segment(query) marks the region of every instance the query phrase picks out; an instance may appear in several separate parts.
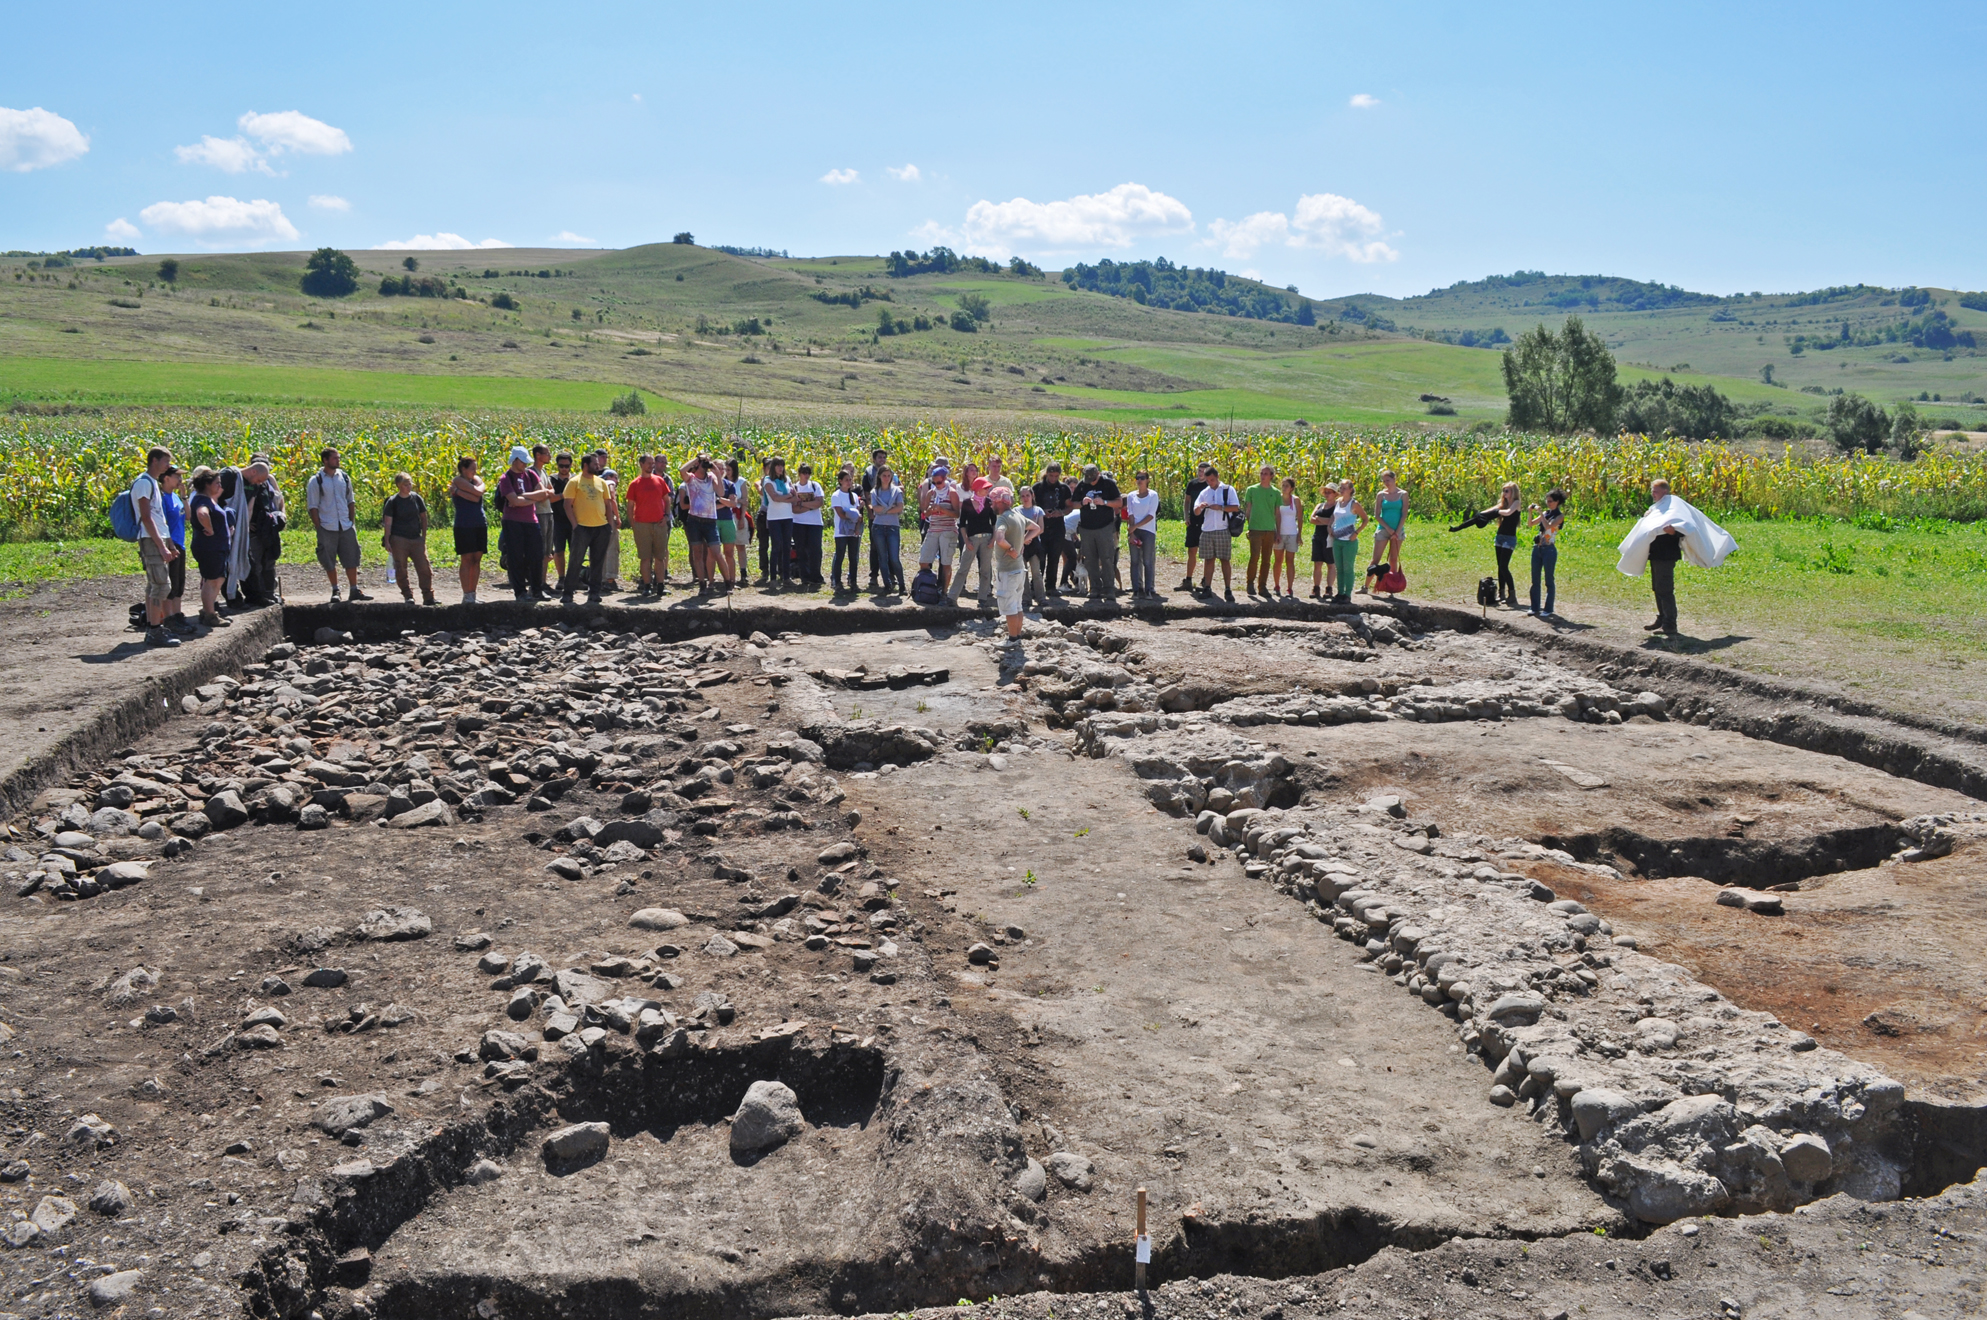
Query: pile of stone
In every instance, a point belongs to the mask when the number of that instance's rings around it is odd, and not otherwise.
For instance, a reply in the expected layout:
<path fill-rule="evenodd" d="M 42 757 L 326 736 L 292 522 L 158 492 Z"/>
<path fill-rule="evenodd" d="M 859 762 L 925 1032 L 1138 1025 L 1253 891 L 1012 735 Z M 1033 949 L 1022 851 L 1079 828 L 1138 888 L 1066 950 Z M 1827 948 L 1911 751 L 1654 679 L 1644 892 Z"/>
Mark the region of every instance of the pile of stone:
<path fill-rule="evenodd" d="M 583 628 L 550 627 L 476 634 L 441 633 L 389 643 L 301 648 L 286 641 L 235 677 L 222 677 L 187 696 L 187 712 L 207 718 L 196 744 L 176 755 L 131 755 L 39 795 L 19 836 L 37 841 L 0 854 L 16 896 L 67 901 L 146 881 L 149 861 L 181 855 L 206 838 L 251 826 L 284 826 L 307 831 L 368 823 L 403 829 L 442 826 L 517 802 L 545 811 L 577 784 L 622 792 L 625 809 L 649 812 L 641 797 L 652 775 L 641 763 L 704 748 L 703 759 L 737 760 L 743 749 L 717 736 L 706 694 L 731 679 L 728 650 L 704 641 L 662 646 L 651 637 L 598 634 Z M 688 801 L 680 786 L 664 779 L 653 787 Z M 751 731 L 749 725 L 729 725 L 725 736 Z M 689 814 L 715 814 L 707 803 Z M 657 827 L 676 826 L 672 812 Z"/>
<path fill-rule="evenodd" d="M 1503 864 L 1537 854 L 1535 844 L 1449 839 L 1430 823 L 1410 821 L 1398 798 L 1348 808 L 1240 809 L 1200 818 L 1212 844 L 1234 848 L 1250 871 L 1300 901 L 1356 948 L 1363 964 L 1391 979 L 1419 1004 L 1453 1019 L 1460 1042 L 1490 1070 L 1486 1100 L 1520 1106 L 1578 1143 L 1588 1173 L 1640 1219 L 1656 1223 L 1717 1211 L 1781 1210 L 1840 1191 L 1868 1199 L 1894 1199 L 1901 1188 L 1902 1085 L 1764 1014 L 1741 1009 L 1679 968 L 1639 953 L 1602 918 Z"/>

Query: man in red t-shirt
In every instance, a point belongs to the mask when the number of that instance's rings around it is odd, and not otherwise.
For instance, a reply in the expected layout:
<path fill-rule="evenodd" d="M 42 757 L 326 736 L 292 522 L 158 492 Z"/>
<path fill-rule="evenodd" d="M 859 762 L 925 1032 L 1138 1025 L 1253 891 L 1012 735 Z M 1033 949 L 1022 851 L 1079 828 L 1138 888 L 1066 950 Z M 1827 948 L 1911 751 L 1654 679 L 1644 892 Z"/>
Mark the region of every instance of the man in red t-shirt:
<path fill-rule="evenodd" d="M 673 493 L 667 478 L 656 471 L 658 467 L 666 468 L 666 462 L 648 454 L 639 457 L 640 475 L 628 484 L 626 495 L 632 509 L 632 531 L 638 558 L 638 594 L 643 597 L 665 594 L 669 577 L 668 544 L 670 509 Z"/>

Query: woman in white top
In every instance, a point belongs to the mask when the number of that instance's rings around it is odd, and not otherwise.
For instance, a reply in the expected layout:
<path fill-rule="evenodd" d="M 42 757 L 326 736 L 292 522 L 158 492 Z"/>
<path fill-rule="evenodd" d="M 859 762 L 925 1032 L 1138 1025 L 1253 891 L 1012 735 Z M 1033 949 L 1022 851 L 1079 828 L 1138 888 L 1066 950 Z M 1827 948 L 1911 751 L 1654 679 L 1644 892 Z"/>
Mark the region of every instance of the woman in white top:
<path fill-rule="evenodd" d="M 764 511 L 766 519 L 769 554 L 768 572 L 764 582 L 784 587 L 795 583 L 793 564 L 793 493 L 787 477 L 785 459 L 776 457 L 769 461 L 766 477 L 760 483 Z"/>
<path fill-rule="evenodd" d="M 823 516 L 822 509 L 826 502 L 825 490 L 813 479 L 812 465 L 803 463 L 798 470 L 799 480 L 792 485 L 793 536 L 801 585 L 806 588 L 817 588 L 824 584 L 821 573 Z"/>
<path fill-rule="evenodd" d="M 1282 497 L 1277 509 L 1278 522 L 1270 582 L 1272 594 L 1281 586 L 1285 595 L 1295 598 L 1296 564 L 1301 542 L 1300 526 L 1300 510 L 1296 495 L 1296 481 L 1287 476 L 1282 482 Z"/>
<path fill-rule="evenodd" d="M 1156 582 L 1156 523 L 1159 506 L 1159 494 L 1151 488 L 1150 470 L 1140 470 L 1135 474 L 1136 490 L 1126 496 L 1125 518 L 1130 527 L 1131 593 L 1134 602 L 1142 598 L 1157 599 Z"/>

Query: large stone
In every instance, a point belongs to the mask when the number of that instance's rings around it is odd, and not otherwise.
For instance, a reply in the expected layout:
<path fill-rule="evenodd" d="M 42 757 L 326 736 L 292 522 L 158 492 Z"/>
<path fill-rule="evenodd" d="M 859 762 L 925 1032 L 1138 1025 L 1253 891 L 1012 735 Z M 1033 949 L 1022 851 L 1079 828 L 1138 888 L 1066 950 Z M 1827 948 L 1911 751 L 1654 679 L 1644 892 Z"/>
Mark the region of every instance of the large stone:
<path fill-rule="evenodd" d="M 665 837 L 662 826 L 646 819 L 631 818 L 612 821 L 598 829 L 592 837 L 594 843 L 603 849 L 618 843 L 626 843 L 645 850 L 654 849 L 664 842 Z"/>
<path fill-rule="evenodd" d="M 1071 1152 L 1059 1152 L 1051 1155 L 1045 1163 L 1047 1171 L 1066 1187 L 1082 1192 L 1089 1192 L 1094 1184 L 1094 1166 L 1088 1158 Z"/>
<path fill-rule="evenodd" d="M 751 1085 L 731 1122 L 730 1145 L 734 1154 L 752 1153 L 782 1144 L 800 1134 L 804 1125 L 796 1094 L 785 1084 L 776 1081 L 760 1080 Z"/>
<path fill-rule="evenodd" d="M 1832 1172 L 1833 1159 L 1829 1144 L 1821 1137 L 1808 1133 L 1800 1133 L 1789 1139 L 1780 1149 L 1779 1156 L 1788 1177 L 1797 1182 L 1816 1183 L 1826 1180 Z"/>
<path fill-rule="evenodd" d="M 600 1004 L 619 996 L 617 988 L 610 982 L 573 969 L 567 969 L 554 974 L 554 992 L 571 1007 L 587 1004 Z"/>
<path fill-rule="evenodd" d="M 74 1202 L 66 1197 L 55 1195 L 45 1195 L 40 1199 L 30 1217 L 33 1223 L 45 1234 L 54 1234 L 66 1228 L 76 1219 L 78 1211 Z"/>
<path fill-rule="evenodd" d="M 1040 1162 L 1030 1158 L 1022 1171 L 1013 1181 L 1014 1190 L 1026 1200 L 1039 1202 L 1046 1196 L 1046 1175 L 1044 1167 Z"/>
<path fill-rule="evenodd" d="M 1591 1141 L 1598 1134 L 1616 1124 L 1634 1117 L 1641 1112 L 1640 1106 L 1631 1098 L 1619 1092 L 1604 1088 L 1590 1087 L 1577 1092 L 1571 1101 L 1572 1114 L 1583 1141 Z"/>
<path fill-rule="evenodd" d="M 93 1307 L 105 1307 L 122 1306 L 128 1302 L 142 1278 L 142 1272 L 138 1270 L 123 1270 L 92 1280 L 87 1291 Z"/>
<path fill-rule="evenodd" d="M 1713 1213 L 1730 1201 L 1730 1194 L 1723 1182 L 1711 1174 L 1665 1160 L 1649 1161 L 1623 1159 L 1617 1163 L 1617 1187 L 1626 1189 L 1629 1212 L 1644 1223 L 1667 1224 L 1680 1219 Z"/>
<path fill-rule="evenodd" d="M 97 882 L 106 888 L 117 889 L 149 880 L 149 863 L 135 861 L 120 861 L 99 869 L 95 876 Z"/>
<path fill-rule="evenodd" d="M 202 808 L 202 812 L 216 830 L 231 830 L 249 821 L 249 813 L 236 792 L 232 790 L 224 790 L 209 797 Z"/>
<path fill-rule="evenodd" d="M 451 825 L 455 823 L 454 817 L 447 803 L 440 798 L 436 798 L 392 817 L 387 823 L 389 828 L 408 829 L 430 826 Z"/>
<path fill-rule="evenodd" d="M 413 907 L 395 906 L 367 912 L 358 925 L 357 932 L 363 939 L 379 941 L 404 941 L 424 938 L 433 932 L 432 921 L 423 913 Z"/>
<path fill-rule="evenodd" d="M 1544 1000 L 1538 995 L 1523 993 L 1513 993 L 1501 996 L 1492 1003 L 1486 1012 L 1488 1018 L 1503 1025 L 1528 1025 L 1535 1023 L 1544 1010 Z"/>
<path fill-rule="evenodd" d="M 377 1119 L 394 1112 L 394 1108 L 384 1095 L 375 1093 L 331 1098 L 321 1103 L 312 1121 L 316 1127 L 333 1137 L 341 1137 L 349 1130 L 368 1126 Z"/>
<path fill-rule="evenodd" d="M 113 1218 L 126 1214 L 134 1203 L 131 1193 L 121 1181 L 107 1180 L 96 1185 L 88 1202 L 89 1209 L 97 1214 Z"/>
<path fill-rule="evenodd" d="M 689 917 L 674 909 L 656 907 L 637 910 L 629 919 L 629 925 L 635 928 L 649 930 L 673 930 L 689 924 Z"/>
<path fill-rule="evenodd" d="M 604 1122 L 588 1122 L 571 1125 L 552 1133 L 545 1140 L 542 1148 L 545 1160 L 551 1164 L 570 1164 L 603 1156 L 609 1148 L 611 1137 L 609 1125 Z"/>

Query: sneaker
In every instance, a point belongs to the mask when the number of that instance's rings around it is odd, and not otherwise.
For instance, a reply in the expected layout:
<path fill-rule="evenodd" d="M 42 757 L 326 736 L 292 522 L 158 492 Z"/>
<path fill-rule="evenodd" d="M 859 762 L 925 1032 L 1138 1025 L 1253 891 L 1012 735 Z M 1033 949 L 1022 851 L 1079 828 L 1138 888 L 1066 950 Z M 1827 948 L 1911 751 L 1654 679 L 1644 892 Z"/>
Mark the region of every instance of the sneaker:
<path fill-rule="evenodd" d="M 477 604 L 477 594 L 473 591 L 467 591 L 462 594 L 461 603 L 467 605 L 472 605 Z"/>
<path fill-rule="evenodd" d="M 438 598 L 431 594 L 426 594 L 423 598 L 423 605 L 428 606 L 439 606 Z"/>
<path fill-rule="evenodd" d="M 1225 599 L 1227 603 L 1235 603 L 1235 596 L 1231 589 L 1224 591 Z"/>
<path fill-rule="evenodd" d="M 329 603 L 335 604 L 341 602 L 341 592 L 335 587 L 331 589 L 329 596 Z"/>
<path fill-rule="evenodd" d="M 1193 590 L 1193 583 L 1191 577 L 1182 580 L 1179 587 L 1180 590 L 1189 591 Z"/>
<path fill-rule="evenodd" d="M 162 625 L 149 628 L 146 634 L 146 642 L 148 646 L 161 647 L 177 647 L 181 644 L 179 638 L 174 635 Z"/>
<path fill-rule="evenodd" d="M 1550 610 L 1540 611 L 1538 618 L 1549 620 L 1557 618 L 1555 612 Z"/>
<path fill-rule="evenodd" d="M 366 602 L 375 599 L 357 588 L 352 588 L 349 593 L 349 600 L 353 602 Z"/>
<path fill-rule="evenodd" d="M 198 635 L 198 629 L 192 621 L 183 615 L 169 615 L 164 621 L 164 626 L 170 631 L 182 637 Z"/>
<path fill-rule="evenodd" d="M 568 607 L 572 606 L 574 602 L 573 596 L 569 594 L 562 594 L 559 599 L 562 605 Z"/>

